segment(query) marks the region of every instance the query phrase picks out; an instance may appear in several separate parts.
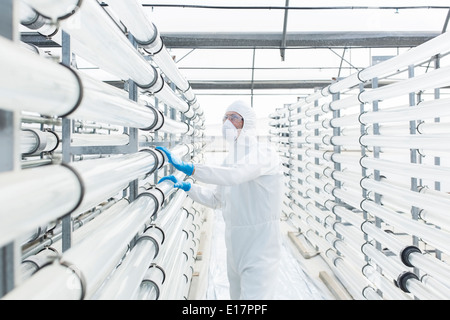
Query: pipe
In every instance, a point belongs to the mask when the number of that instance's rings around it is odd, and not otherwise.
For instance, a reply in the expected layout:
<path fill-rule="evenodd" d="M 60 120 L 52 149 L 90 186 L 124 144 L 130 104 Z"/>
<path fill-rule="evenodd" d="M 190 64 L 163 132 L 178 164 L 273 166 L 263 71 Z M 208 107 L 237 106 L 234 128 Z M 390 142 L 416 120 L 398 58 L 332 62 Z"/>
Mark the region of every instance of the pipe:
<path fill-rule="evenodd" d="M 42 269 L 27 281 L 13 290 L 7 295 L 9 299 L 89 299 L 116 266 L 127 250 L 127 245 L 138 232 L 149 217 L 149 213 L 154 212 L 155 206 L 154 199 L 147 195 L 140 196 L 112 219 L 83 241 L 66 251 L 62 256 L 60 260 Z M 68 267 L 75 271 L 76 277 L 69 277 L 67 272 L 60 272 Z M 93 248 L 101 247 L 101 250 L 97 250 L 95 255 L 91 254 Z M 74 285 L 66 286 L 67 282 Z"/>
<path fill-rule="evenodd" d="M 442 139 L 449 139 L 450 135 L 400 135 L 394 136 L 372 135 L 365 134 L 360 137 L 360 142 L 363 146 L 370 147 L 376 147 L 374 146 L 389 148 L 414 149 L 424 149 L 429 150 L 444 151 L 449 149 L 442 143 Z M 336 137 L 333 137 L 333 143 Z"/>
<path fill-rule="evenodd" d="M 401 106 L 378 111 L 368 111 L 360 114 L 359 119 L 362 123 L 366 125 L 381 122 L 386 122 L 407 121 L 421 119 L 426 119 L 440 117 L 450 116 L 450 111 L 448 107 L 450 99 L 438 99 L 427 101 L 421 101 L 415 107 L 407 106 Z"/>
<path fill-rule="evenodd" d="M 387 223 L 398 228 L 404 232 L 415 234 L 434 247 L 445 252 L 450 253 L 450 248 L 448 244 L 450 244 L 450 235 L 448 232 L 444 231 L 437 232 L 437 229 L 433 226 L 427 225 L 403 216 L 396 212 L 374 202 L 369 200 L 366 200 L 361 203 L 361 208 L 385 221 Z"/>
<path fill-rule="evenodd" d="M 182 122 L 176 121 L 166 117 L 164 120 L 164 123 L 158 131 L 174 134 L 193 135 L 194 131 L 193 127 L 188 124 L 184 122 Z"/>
<path fill-rule="evenodd" d="M 108 223 L 112 219 L 122 211 L 126 209 L 129 204 L 129 199 L 123 198 L 107 208 L 97 216 L 93 218 L 91 216 L 92 221 L 87 222 L 83 220 L 81 223 L 76 223 L 81 220 L 80 218 L 74 219 L 73 226 L 74 224 L 74 229 L 71 235 L 72 237 L 72 241 L 71 245 L 75 246 L 89 236 L 94 233 L 103 225 Z M 56 235 L 50 240 L 52 240 L 48 247 L 57 252 L 58 252 L 60 256 L 63 252 L 62 247 L 62 233 L 60 229 Z"/>
<path fill-rule="evenodd" d="M 82 89 L 78 78 L 76 74 L 68 68 L 30 52 L 22 48 L 17 44 L 5 38 L 0 37 L 0 67 L 3 75 L 9 75 L 0 77 L 0 104 L 3 109 L 20 112 L 21 110 L 25 110 L 39 113 L 43 115 L 55 115 L 60 116 L 69 113 L 78 106 Z M 29 76 L 33 73 L 33 77 Z"/>
<path fill-rule="evenodd" d="M 126 187 L 129 182 L 152 172 L 165 163 L 161 152 L 154 150 L 146 149 L 134 154 L 130 154 L 106 158 L 76 162 L 68 166 L 51 166 L 16 172 L 8 172 L 2 173 L 0 188 L 1 201 L 4 205 L 4 209 L 0 215 L 0 244 L 18 237 L 38 226 L 69 213 L 79 213 L 91 208 L 103 200 L 115 194 Z M 23 194 L 27 194 L 27 202 L 19 201 Z M 41 213 L 37 216 L 34 212 L 38 207 Z M 43 189 L 44 193 L 35 192 Z M 15 212 L 15 215 L 10 215 L 9 212 Z"/>
<path fill-rule="evenodd" d="M 380 170 L 384 172 L 388 172 L 401 175 L 407 177 L 413 176 L 428 179 L 435 179 L 439 176 L 438 180 L 443 181 L 450 180 L 450 169 L 445 167 L 430 165 L 422 163 L 418 164 L 414 163 L 403 163 L 387 160 L 377 158 L 363 157 L 359 160 L 362 167 L 376 170 Z"/>
<path fill-rule="evenodd" d="M 165 279 L 165 274 L 163 269 L 156 264 L 152 264 L 148 270 L 140 286 L 139 291 L 136 297 L 136 300 L 159 300 L 161 288 L 164 283 Z"/>
<path fill-rule="evenodd" d="M 73 43 L 73 51 L 92 63 L 124 80 L 132 79 L 142 89 L 149 92 L 181 112 L 189 111 L 189 105 L 178 97 L 165 83 L 158 70 L 146 61 L 144 57 L 137 51 L 113 21 L 96 1 L 82 1 L 62 0 L 56 5 L 47 3 L 41 0 L 25 0 L 30 6 L 43 15 L 58 20 L 62 29 L 70 35 Z M 115 55 L 110 54 L 110 43 L 114 43 Z M 95 52 L 91 49 L 95 47 Z"/>
<path fill-rule="evenodd" d="M 450 297 L 450 289 L 449 287 L 444 285 L 438 280 L 428 275 L 425 275 L 421 277 L 421 282 L 425 284 L 425 286 L 430 287 L 428 288 L 433 288 L 436 293 L 440 295 L 441 299 L 448 300 L 448 297 Z"/>
<path fill-rule="evenodd" d="M 384 299 L 399 300 L 410 300 L 413 298 L 404 292 L 400 290 L 395 286 L 394 286 L 393 282 L 388 279 L 378 272 L 372 265 L 368 264 L 362 269 L 363 273 L 372 283 L 376 285 L 377 288 L 381 289 Z"/>
<path fill-rule="evenodd" d="M 362 70 L 349 76 L 344 79 L 332 84 L 327 87 L 329 92 L 334 93 L 340 92 L 344 89 L 353 87 L 359 83 L 364 82 L 383 75 L 400 69 L 421 61 L 426 60 L 439 53 L 449 51 L 450 49 L 449 42 L 450 44 L 450 33 L 447 32 L 432 39 L 395 57 Z"/>
<path fill-rule="evenodd" d="M 348 263 L 343 258 L 339 256 L 332 250 L 326 250 L 325 253 L 327 258 L 328 258 L 332 261 L 332 265 L 338 276 L 345 285 L 346 288 L 353 297 L 354 299 L 359 300 L 364 299 L 363 292 L 362 288 L 364 288 L 371 285 L 366 278 L 362 276 L 361 272 Z"/>
<path fill-rule="evenodd" d="M 409 293 L 410 292 L 414 294 L 418 299 L 423 300 L 435 300 L 440 299 L 434 293 L 430 292 L 428 288 L 419 281 L 418 277 L 414 274 L 410 272 L 404 272 L 400 274 L 396 282 L 400 289 L 405 292 Z"/>
<path fill-rule="evenodd" d="M 142 130 L 153 130 L 161 120 L 158 118 L 162 117 L 162 113 L 157 111 L 153 106 L 140 104 L 129 99 L 125 91 L 119 89 L 100 81 L 94 79 L 86 75 L 79 75 L 83 90 L 83 94 L 80 101 L 79 107 L 70 114 L 66 115 L 67 117 L 79 120 L 95 120 L 117 125 L 122 126 L 138 128 Z"/>
<path fill-rule="evenodd" d="M 18 171 L 11 171 L 0 173 L 0 201 L 2 204 L 2 209 L 0 213 L 0 246 L 29 232 L 37 226 L 43 225 L 59 217 L 72 212 L 77 208 L 83 197 L 83 187 L 76 172 L 69 167 L 64 165 L 49 165 L 41 167 Z M 36 208 L 39 208 L 39 214 L 36 214 Z M 22 201 L 25 194 L 27 201 Z"/>
<path fill-rule="evenodd" d="M 101 288 L 100 294 L 95 298 L 101 300 L 128 300 L 135 296 L 139 291 L 139 287 L 145 277 L 146 273 L 154 258 L 158 255 L 163 236 L 162 232 L 159 228 L 149 227 L 137 238 L 136 242 L 131 250 L 124 258 L 112 275 Z"/>
<path fill-rule="evenodd" d="M 45 300 L 49 299 L 58 300 L 78 300 L 82 298 L 83 294 L 83 282 L 77 269 L 72 266 L 60 264 L 57 260 L 50 265 L 42 269 L 22 284 L 12 290 L 2 297 L 2 300 Z"/>
<path fill-rule="evenodd" d="M 138 44 L 147 52 L 151 55 L 152 59 L 162 71 L 183 93 L 187 101 L 193 101 L 195 97 L 188 82 L 180 72 L 174 61 L 167 50 L 156 27 L 142 9 L 142 6 L 135 0 L 126 2 L 114 0 L 109 2 L 108 4 L 122 20 L 129 29 L 135 38 Z"/>
<path fill-rule="evenodd" d="M 395 198 L 400 203 L 404 203 L 410 206 L 414 206 L 439 213 L 444 216 L 448 215 L 448 211 L 446 210 L 450 205 L 450 198 L 446 193 L 441 192 L 434 194 L 429 194 L 425 195 L 391 183 L 383 181 L 378 181 L 368 178 L 361 179 L 361 186 L 368 190 L 372 190 L 377 193 L 382 194 L 386 194 Z"/>
<path fill-rule="evenodd" d="M 50 248 L 45 248 L 35 255 L 26 258 L 22 261 L 20 269 L 21 281 L 22 283 L 29 278 L 39 270 L 49 264 L 56 260 L 59 256 L 58 252 Z"/>
<path fill-rule="evenodd" d="M 48 129 L 44 131 L 26 128 L 22 128 L 21 133 L 21 150 L 22 156 L 29 156 L 38 155 L 44 152 L 53 152 L 59 145 L 59 136 L 55 132 Z"/>
<path fill-rule="evenodd" d="M 11 75 L 7 78 L 0 78 L 0 101 L 3 108 L 12 111 L 26 110 L 49 116 L 63 116 L 83 120 L 98 120 L 122 126 L 136 127 L 145 130 L 152 130 L 161 120 L 162 114 L 155 111 L 152 107 L 141 105 L 129 99 L 124 91 L 92 78 L 86 75 L 79 74 L 71 69 L 60 65 L 22 49 L 6 39 L 0 39 L 0 45 L 5 49 L 0 52 L 0 64 L 5 73 Z M 33 72 L 34 77 L 29 77 L 29 72 Z"/>
<path fill-rule="evenodd" d="M 445 135 L 449 136 L 450 134 L 450 126 L 448 122 L 430 122 L 422 121 L 417 125 L 416 129 L 419 134 L 426 134 L 430 135 L 434 134 Z"/>
<path fill-rule="evenodd" d="M 439 88 L 448 84 L 450 80 L 450 66 L 448 67 L 443 67 L 412 78 L 406 79 L 390 85 L 370 90 L 362 91 L 358 96 L 354 95 L 341 100 L 336 100 L 330 103 L 330 108 L 333 110 L 339 110 L 363 103 L 370 103 L 377 100 L 382 100 L 420 90 L 432 89 Z"/>
<path fill-rule="evenodd" d="M 40 28 L 45 25 L 48 19 L 45 18 L 29 6 L 23 2 L 21 0 L 19 3 L 18 1 L 19 7 L 20 23 L 24 26 L 30 29 L 35 30 Z"/>
<path fill-rule="evenodd" d="M 130 181 L 141 178 L 153 172 L 164 164 L 164 160 L 161 153 L 155 149 L 145 149 L 133 154 L 128 154 L 99 159 L 82 161 L 72 163 L 71 167 L 75 169 L 79 174 L 84 184 L 85 196 L 82 202 L 76 212 L 82 212 L 92 207 L 101 201 L 115 194 L 126 187 Z"/>

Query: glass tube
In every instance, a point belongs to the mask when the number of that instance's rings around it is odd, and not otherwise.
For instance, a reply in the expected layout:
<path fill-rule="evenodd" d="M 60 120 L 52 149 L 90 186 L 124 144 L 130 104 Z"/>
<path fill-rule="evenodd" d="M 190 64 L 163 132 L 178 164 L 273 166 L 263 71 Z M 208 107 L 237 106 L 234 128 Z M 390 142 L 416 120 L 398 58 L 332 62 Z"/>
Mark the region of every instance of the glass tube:
<path fill-rule="evenodd" d="M 356 85 L 361 82 L 358 77 L 358 73 L 355 73 L 345 78 L 334 83 L 329 86 L 329 91 L 333 93 L 337 93 L 343 90 L 344 89 L 350 88 Z"/>
<path fill-rule="evenodd" d="M 80 280 L 76 274 L 69 268 L 58 263 L 54 263 L 43 268 L 24 283 L 14 289 L 4 296 L 3 295 L 2 300 L 49 300 L 80 300 L 82 295 L 82 285 Z"/>
<path fill-rule="evenodd" d="M 154 258 L 157 254 L 157 250 L 162 240 L 162 233 L 155 228 L 151 228 L 146 231 L 143 238 L 139 238 L 137 242 L 130 252 L 125 257 L 121 262 L 120 265 L 102 287 L 100 295 L 98 297 L 99 300 L 126 300 L 135 295 L 146 273 Z M 160 234 L 158 238 L 157 232 Z M 153 242 L 150 238 L 154 239 Z"/>
<path fill-rule="evenodd" d="M 394 284 L 393 281 L 389 280 L 378 272 L 374 267 L 370 265 L 366 265 L 363 269 L 363 273 L 372 283 L 377 284 L 377 287 L 383 292 L 383 296 L 385 299 L 398 300 L 411 300 L 412 298 L 402 291 L 397 288 Z"/>
<path fill-rule="evenodd" d="M 440 135 L 416 135 L 394 136 L 370 135 L 363 135 L 360 139 L 361 144 L 365 146 L 375 146 L 391 148 L 412 149 L 423 149 L 441 151 L 448 150 L 448 146 L 442 142 L 450 138 Z"/>
<path fill-rule="evenodd" d="M 159 293 L 160 289 L 159 289 L 164 281 L 165 276 L 162 270 L 155 265 L 148 269 L 148 270 L 144 280 L 141 284 L 139 290 L 136 300 L 159 300 Z"/>
<path fill-rule="evenodd" d="M 20 111 L 25 110 L 39 113 L 43 115 L 54 116 L 64 115 L 75 107 L 80 94 L 80 88 L 76 77 L 69 69 L 25 49 L 11 41 L 0 36 L 0 68 L 2 72 L 0 79 L 0 104 L 2 108 L 12 111 Z"/>
<path fill-rule="evenodd" d="M 358 216 L 353 212 L 352 211 L 347 209 L 341 205 L 334 205 L 331 211 L 340 217 L 344 220 L 350 222 L 353 226 L 358 227 L 362 224 L 365 220 Z"/>
<path fill-rule="evenodd" d="M 117 215 L 129 205 L 129 200 L 123 198 L 117 202 L 110 207 L 105 210 L 99 215 L 92 220 L 87 222 L 83 222 L 83 227 L 75 229 L 72 234 L 72 246 L 75 246 L 86 238 L 88 238 L 91 234 L 96 232 L 97 228 L 99 228 Z M 61 238 L 57 241 L 53 241 L 49 247 L 55 250 L 60 253 L 63 253 L 62 246 L 62 242 Z"/>
<path fill-rule="evenodd" d="M 359 118 L 359 114 L 354 114 L 350 115 L 344 116 L 338 118 L 334 118 L 330 120 L 329 121 L 331 126 L 336 128 L 338 127 L 351 126 L 360 125 L 358 118 Z"/>
<path fill-rule="evenodd" d="M 21 139 L 20 145 L 21 149 L 21 153 L 24 154 L 33 152 L 38 149 L 39 143 L 39 137 L 31 130 L 21 130 L 21 135 L 20 139 Z"/>
<path fill-rule="evenodd" d="M 30 129 L 21 129 L 21 151 L 22 155 L 35 155 L 39 154 L 43 152 L 47 152 L 55 149 L 59 145 L 58 137 L 55 133 L 47 131 L 43 131 Z"/>
<path fill-rule="evenodd" d="M 95 120 L 118 125 L 137 128 L 148 128 L 152 126 L 155 121 L 155 113 L 148 107 L 137 103 L 131 100 L 126 96 L 124 91 L 85 75 L 81 75 L 84 91 L 83 100 L 79 107 L 67 117 L 82 120 Z"/>
<path fill-rule="evenodd" d="M 424 74 L 389 85 L 370 90 L 363 91 L 359 96 L 359 99 L 364 102 L 369 103 L 376 100 L 382 100 L 421 90 L 439 88 L 446 85 L 450 82 L 450 66 L 437 69 Z"/>
<path fill-rule="evenodd" d="M 400 253 L 404 246 L 399 240 L 379 228 L 375 226 L 370 222 L 362 224 L 361 230 L 366 233 L 371 237 L 375 239 L 383 245 L 391 250 L 398 256 L 400 256 Z"/>
<path fill-rule="evenodd" d="M 376 192 L 382 194 L 387 194 L 391 196 L 395 195 L 399 202 L 403 202 L 417 207 L 442 213 L 442 215 L 448 215 L 448 211 L 447 208 L 450 207 L 450 197 L 442 192 L 438 195 L 432 194 L 423 194 L 409 190 L 400 186 L 381 181 L 377 181 L 367 178 L 361 181 L 362 187 Z"/>
<path fill-rule="evenodd" d="M 427 287 L 432 288 L 437 292 L 439 293 L 442 298 L 447 300 L 450 295 L 450 293 L 449 284 L 443 285 L 442 281 L 446 281 L 448 279 L 443 279 L 439 278 L 439 280 L 435 279 L 429 275 L 424 275 L 421 279 L 421 280 Z"/>
<path fill-rule="evenodd" d="M 189 89 L 189 84 L 179 71 L 174 61 L 166 49 L 160 38 L 159 32 L 153 28 L 153 25 L 148 16 L 145 15 L 141 5 L 135 0 L 125 2 L 121 0 L 113 0 L 108 3 L 111 7 L 122 20 L 139 43 L 149 43 L 146 45 L 141 45 L 152 53 L 152 59 L 160 68 L 167 77 L 175 83 L 180 90 L 185 91 Z M 194 96 L 187 96 L 189 97 L 188 101 L 193 100 Z M 157 52 L 155 51 L 160 49 L 162 47 L 161 51 Z M 155 40 L 150 43 L 148 42 L 153 39 Z"/>
<path fill-rule="evenodd" d="M 105 158 L 75 162 L 71 164 L 81 177 L 84 183 L 85 195 L 82 202 L 77 210 L 78 213 L 91 208 L 100 202 L 115 194 L 126 187 L 130 181 L 140 178 L 156 169 L 157 162 L 151 152 L 141 151 L 133 154 L 119 155 Z"/>
<path fill-rule="evenodd" d="M 159 129 L 159 131 L 164 132 L 166 132 L 174 134 L 183 134 L 188 135 L 191 130 L 192 133 L 192 129 L 187 123 L 183 122 L 176 121 L 168 118 L 165 118 L 163 126 Z"/>
<path fill-rule="evenodd" d="M 394 226 L 407 233 L 416 235 L 422 238 L 426 242 L 436 248 L 448 253 L 450 252 L 450 236 L 447 231 L 436 232 L 438 231 L 434 226 L 430 226 L 408 218 L 406 218 L 402 215 L 384 206 L 379 205 L 372 201 L 365 201 L 361 203 L 361 208 L 367 211 L 367 212 L 380 218 L 390 225 Z"/>
<path fill-rule="evenodd" d="M 155 97 L 156 97 L 161 100 L 168 104 L 175 109 L 185 113 L 186 117 L 191 118 L 195 115 L 194 110 L 189 108 L 189 106 L 185 101 L 180 99 L 175 93 L 168 85 L 164 85 L 161 91 L 154 93 Z"/>
<path fill-rule="evenodd" d="M 359 185 L 360 181 L 362 178 L 361 174 L 358 174 L 350 171 L 346 169 L 345 169 L 341 171 L 334 170 L 332 173 L 332 178 L 336 180 L 340 181 L 343 183 L 354 185 Z"/>
<path fill-rule="evenodd" d="M 338 198 L 342 200 L 353 207 L 358 209 L 360 208 L 360 204 L 363 199 L 362 195 L 358 194 L 355 190 L 349 189 L 351 190 L 344 190 L 340 188 L 334 188 L 333 191 L 333 195 Z"/>
<path fill-rule="evenodd" d="M 404 106 L 397 107 L 383 111 L 369 112 L 362 113 L 360 117 L 361 122 L 365 124 L 404 121 L 420 119 L 432 119 L 438 117 L 450 116 L 450 99 L 437 99 L 433 100 L 420 102 L 416 107 Z"/>
<path fill-rule="evenodd" d="M 360 147 L 359 138 L 359 136 L 332 136 L 331 139 L 331 144 L 336 145 L 334 146 Z"/>
<path fill-rule="evenodd" d="M 403 163 L 380 159 L 367 157 L 363 157 L 361 160 L 361 164 L 363 167 L 385 171 L 409 177 L 413 176 L 423 178 L 442 181 L 446 181 L 450 180 L 450 168 L 439 166 L 423 164 Z"/>
<path fill-rule="evenodd" d="M 361 253 L 360 248 L 362 244 L 366 242 L 364 238 L 364 234 L 360 232 L 359 226 L 351 226 L 345 225 L 339 222 L 337 222 L 333 227 L 334 230 L 341 235 L 342 235 L 344 240 L 342 242 L 347 246 L 359 254 Z M 335 248 L 339 250 L 338 246 Z M 361 258 L 363 258 L 362 256 L 361 254 Z"/>
<path fill-rule="evenodd" d="M 28 4 L 40 13 L 50 18 L 55 21 L 59 18 L 65 16 L 75 10 L 75 11 L 79 9 L 77 5 L 79 1 L 77 0 L 60 0 L 56 2 L 52 1 L 44 0 L 22 0 Z"/>
<path fill-rule="evenodd" d="M 329 160 L 343 164 L 351 164 L 358 163 L 361 157 L 361 156 L 360 152 L 356 153 L 357 152 L 352 152 L 336 153 L 329 152 L 324 154 L 326 155 L 330 154 L 331 159 Z"/>
<path fill-rule="evenodd" d="M 87 238 L 63 254 L 60 261 L 73 264 L 76 268 L 82 272 L 86 282 L 86 299 L 90 299 L 114 268 L 117 266 L 127 249 L 127 245 L 138 232 L 149 218 L 149 214 L 155 210 L 155 202 L 151 196 L 143 196 L 137 198 L 128 206 L 106 224 L 99 228 Z M 102 250 L 97 250 L 95 255 L 91 255 L 91 248 L 101 246 Z"/>
<path fill-rule="evenodd" d="M 420 122 L 417 126 L 417 131 L 421 134 L 445 134 L 449 136 L 450 136 L 450 123 L 446 122 L 441 122 L 437 123 L 433 122 Z"/>
<path fill-rule="evenodd" d="M 399 259 L 394 259 L 393 257 L 389 257 L 385 255 L 378 250 L 370 243 L 365 243 L 361 248 L 362 252 L 367 255 L 371 259 L 373 259 L 376 264 L 381 268 L 384 275 L 388 277 L 392 280 L 397 280 L 398 275 L 400 275 L 404 268 Z"/>
<path fill-rule="evenodd" d="M 446 32 L 436 37 L 393 58 L 372 66 L 361 71 L 359 77 L 364 81 L 366 81 L 376 77 L 380 77 L 382 75 L 428 59 L 436 54 L 445 52 L 450 50 L 450 33 Z"/>
<path fill-rule="evenodd" d="M 112 73 L 124 80 L 133 79 L 140 87 L 150 85 L 157 76 L 151 66 L 135 48 L 114 22 L 101 7 L 96 1 L 83 1 L 78 12 L 70 17 L 61 21 L 61 28 L 65 31 L 81 45 L 74 44 L 74 51 L 81 49 L 80 55 L 87 60 L 103 69 Z M 111 48 L 114 48 L 114 54 L 111 54 Z M 89 55 L 88 50 L 91 52 Z"/>
<path fill-rule="evenodd" d="M 414 296 L 421 300 L 436 300 L 437 298 L 435 295 L 430 292 L 428 288 L 418 280 L 414 278 L 410 278 L 405 284 L 406 289 L 410 292 L 414 294 Z"/>
<path fill-rule="evenodd" d="M 450 290 L 450 280 L 449 275 L 450 277 L 450 272 L 449 265 L 442 261 L 428 254 L 416 253 L 413 252 L 409 254 L 408 258 L 410 263 L 414 266 L 422 270 L 426 274 L 434 277 L 442 283 L 446 284 L 449 288 L 446 290 Z"/>
<path fill-rule="evenodd" d="M 353 106 L 358 105 L 361 103 L 357 95 L 354 95 L 343 99 L 337 100 L 330 102 L 329 107 L 330 109 L 335 111 L 338 110 L 344 109 Z"/>
<path fill-rule="evenodd" d="M 370 80 L 376 77 L 380 77 L 387 73 L 395 71 L 426 59 L 439 53 L 449 51 L 450 49 L 450 33 L 444 33 L 428 41 L 397 56 L 383 62 L 364 69 L 360 73 L 355 73 L 329 86 L 329 91 L 335 93 L 342 91 L 343 89 L 350 88 L 364 81 Z"/>
<path fill-rule="evenodd" d="M 37 227 L 45 224 L 69 212 L 75 208 L 81 196 L 81 188 L 79 180 L 71 170 L 63 166 L 55 165 L 47 166 L 19 171 L 5 172 L 0 174 L 0 201 L 2 204 L 2 209 L 0 213 L 0 246 L 23 235 Z M 22 200 L 26 194 L 26 201 Z"/>

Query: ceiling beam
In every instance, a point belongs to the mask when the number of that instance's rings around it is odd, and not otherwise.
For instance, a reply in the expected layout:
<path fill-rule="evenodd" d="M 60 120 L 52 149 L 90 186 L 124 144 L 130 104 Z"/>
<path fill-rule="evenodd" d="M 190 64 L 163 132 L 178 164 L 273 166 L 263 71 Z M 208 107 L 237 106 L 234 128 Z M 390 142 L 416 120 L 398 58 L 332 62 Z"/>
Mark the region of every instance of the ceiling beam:
<path fill-rule="evenodd" d="M 439 32 L 412 32 L 290 32 L 286 34 L 286 48 L 338 48 L 361 47 L 370 48 L 393 47 L 412 47 L 417 46 L 439 35 Z M 212 33 L 203 32 L 199 33 L 162 33 L 161 36 L 167 48 L 227 48 L 231 49 L 236 48 L 280 48 L 280 40 L 283 36 L 283 33 Z M 20 34 L 22 41 L 36 45 L 40 47 L 59 47 L 60 45 L 40 34 L 36 32 L 24 32 Z"/>
<path fill-rule="evenodd" d="M 391 32 L 290 32 L 286 34 L 286 48 L 324 48 L 337 47 L 341 48 L 358 47 L 371 48 L 394 47 L 415 47 L 439 35 L 439 32 L 406 31 L 402 32 L 393 31 Z M 206 32 L 185 33 L 181 32 L 160 33 L 164 43 L 167 48 L 228 48 L 232 49 L 237 48 L 280 48 L 280 41 L 283 37 L 283 34 L 278 32 L 266 33 L 246 33 L 242 32 L 228 33 Z"/>
<path fill-rule="evenodd" d="M 193 90 L 209 90 L 211 89 L 218 90 L 222 89 L 227 90 L 231 89 L 236 90 L 242 89 L 243 90 L 279 89 L 307 89 L 322 88 L 327 86 L 334 82 L 333 80 L 275 80 L 243 81 L 238 80 L 222 81 L 213 81 L 215 80 L 207 81 L 199 81 L 195 80 L 193 81 L 189 81 Z M 391 82 L 381 82 L 378 86 L 383 86 Z M 366 84 L 370 86 L 370 83 Z"/>

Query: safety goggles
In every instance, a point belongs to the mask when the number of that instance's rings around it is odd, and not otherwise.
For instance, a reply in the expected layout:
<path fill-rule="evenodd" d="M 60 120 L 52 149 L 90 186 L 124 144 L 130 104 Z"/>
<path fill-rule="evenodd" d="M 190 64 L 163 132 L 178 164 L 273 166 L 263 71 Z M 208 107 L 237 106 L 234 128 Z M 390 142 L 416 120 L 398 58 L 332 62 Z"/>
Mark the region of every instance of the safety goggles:
<path fill-rule="evenodd" d="M 223 123 L 224 122 L 228 119 L 233 122 L 240 121 L 244 120 L 243 119 L 243 118 L 235 114 L 230 114 L 232 115 L 224 115 L 223 119 Z"/>

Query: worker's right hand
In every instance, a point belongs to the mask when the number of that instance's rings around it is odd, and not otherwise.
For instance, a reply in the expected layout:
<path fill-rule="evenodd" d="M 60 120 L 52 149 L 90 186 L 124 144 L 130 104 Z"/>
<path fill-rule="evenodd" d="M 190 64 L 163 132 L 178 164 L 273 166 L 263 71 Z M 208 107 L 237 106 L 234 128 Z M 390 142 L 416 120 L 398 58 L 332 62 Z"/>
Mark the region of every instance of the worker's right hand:
<path fill-rule="evenodd" d="M 175 176 L 171 175 L 167 176 L 164 176 L 157 182 L 160 183 L 166 180 L 170 180 L 170 181 L 174 182 L 174 183 L 173 187 L 181 189 L 185 191 L 189 191 L 191 188 L 191 183 L 183 181 L 178 180 Z"/>
<path fill-rule="evenodd" d="M 194 169 L 194 165 L 191 163 L 184 162 L 179 158 L 173 155 L 172 154 L 167 148 L 160 146 L 159 146 L 155 148 L 162 151 L 163 151 L 167 157 L 168 161 L 178 170 L 190 176 L 193 173 Z"/>

